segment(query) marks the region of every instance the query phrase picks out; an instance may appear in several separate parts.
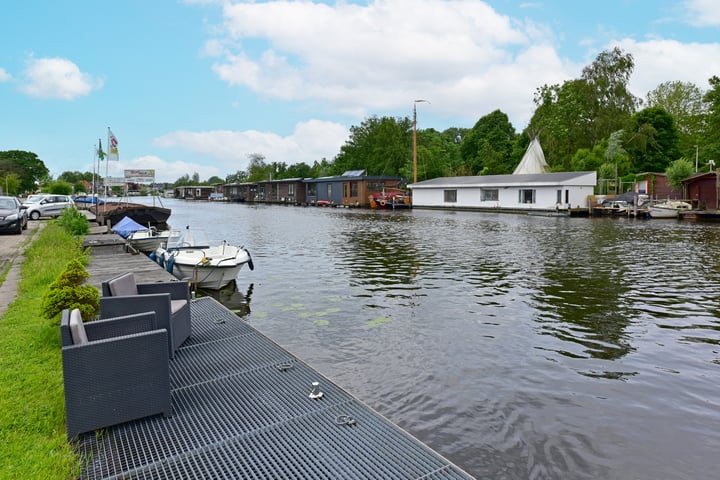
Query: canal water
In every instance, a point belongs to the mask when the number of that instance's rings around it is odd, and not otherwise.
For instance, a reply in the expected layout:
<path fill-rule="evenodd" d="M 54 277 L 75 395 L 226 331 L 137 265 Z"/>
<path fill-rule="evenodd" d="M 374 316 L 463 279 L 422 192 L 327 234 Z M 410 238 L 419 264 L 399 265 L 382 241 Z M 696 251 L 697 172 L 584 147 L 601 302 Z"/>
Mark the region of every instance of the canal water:
<path fill-rule="evenodd" d="M 326 208 L 269 206 L 163 200 L 173 210 L 169 222 L 174 227 L 203 227 L 212 238 L 246 245 L 253 255 L 255 271 L 242 270 L 235 292 L 225 292 L 221 298 L 245 320 L 361 400 L 479 479 L 716 479 L 720 471 L 720 224 L 617 218 L 563 218 L 502 214 L 419 210 L 391 212 Z"/>

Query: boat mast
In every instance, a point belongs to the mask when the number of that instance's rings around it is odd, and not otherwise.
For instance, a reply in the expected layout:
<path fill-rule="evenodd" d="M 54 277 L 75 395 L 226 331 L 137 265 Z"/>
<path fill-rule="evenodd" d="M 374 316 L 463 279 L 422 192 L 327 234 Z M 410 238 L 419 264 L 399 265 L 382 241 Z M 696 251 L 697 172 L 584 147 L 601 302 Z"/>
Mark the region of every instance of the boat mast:
<path fill-rule="evenodd" d="M 413 183 L 417 183 L 417 123 L 416 104 L 421 102 L 430 103 L 429 101 L 420 99 L 414 101 L 413 110 Z"/>

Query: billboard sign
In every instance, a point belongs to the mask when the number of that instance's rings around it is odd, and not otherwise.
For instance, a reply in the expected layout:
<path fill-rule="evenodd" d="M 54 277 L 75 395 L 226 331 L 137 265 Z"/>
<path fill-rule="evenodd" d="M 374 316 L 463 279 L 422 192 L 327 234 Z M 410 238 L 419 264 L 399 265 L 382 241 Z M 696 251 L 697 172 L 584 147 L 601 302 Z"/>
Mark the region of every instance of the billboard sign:
<path fill-rule="evenodd" d="M 138 170 L 124 170 L 125 182 L 129 183 L 144 184 L 151 184 L 155 182 L 155 169 L 140 169 Z"/>

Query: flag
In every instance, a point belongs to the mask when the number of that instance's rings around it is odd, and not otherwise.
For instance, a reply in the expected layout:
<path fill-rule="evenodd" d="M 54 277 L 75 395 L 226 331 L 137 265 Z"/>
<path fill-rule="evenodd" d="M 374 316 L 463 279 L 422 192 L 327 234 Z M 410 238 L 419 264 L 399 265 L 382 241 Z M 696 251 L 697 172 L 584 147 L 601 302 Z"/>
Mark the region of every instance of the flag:
<path fill-rule="evenodd" d="M 105 157 L 106 153 L 102 150 L 101 140 L 99 138 L 98 142 L 98 146 L 96 150 L 97 157 L 98 157 L 100 161 L 103 161 Z"/>
<path fill-rule="evenodd" d="M 108 126 L 108 133 L 109 151 L 107 156 L 109 161 L 119 161 L 118 141 Z"/>

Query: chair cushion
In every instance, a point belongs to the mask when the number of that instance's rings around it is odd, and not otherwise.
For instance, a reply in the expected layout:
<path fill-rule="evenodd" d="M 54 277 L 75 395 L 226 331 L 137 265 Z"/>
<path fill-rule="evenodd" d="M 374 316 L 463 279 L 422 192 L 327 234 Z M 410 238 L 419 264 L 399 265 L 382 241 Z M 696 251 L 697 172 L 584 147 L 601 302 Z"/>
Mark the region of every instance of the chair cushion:
<path fill-rule="evenodd" d="M 85 330 L 81 314 L 79 309 L 73 309 L 70 314 L 69 322 L 69 326 L 73 343 L 75 345 L 79 345 L 83 344 L 88 343 L 88 339 Z"/>
<path fill-rule="evenodd" d="M 183 299 L 184 300 L 171 300 L 171 314 L 174 314 L 173 315 L 182 309 L 187 303 L 187 301 Z"/>
<path fill-rule="evenodd" d="M 108 281 L 108 286 L 112 296 L 138 295 L 138 291 L 133 273 L 127 273 Z"/>

